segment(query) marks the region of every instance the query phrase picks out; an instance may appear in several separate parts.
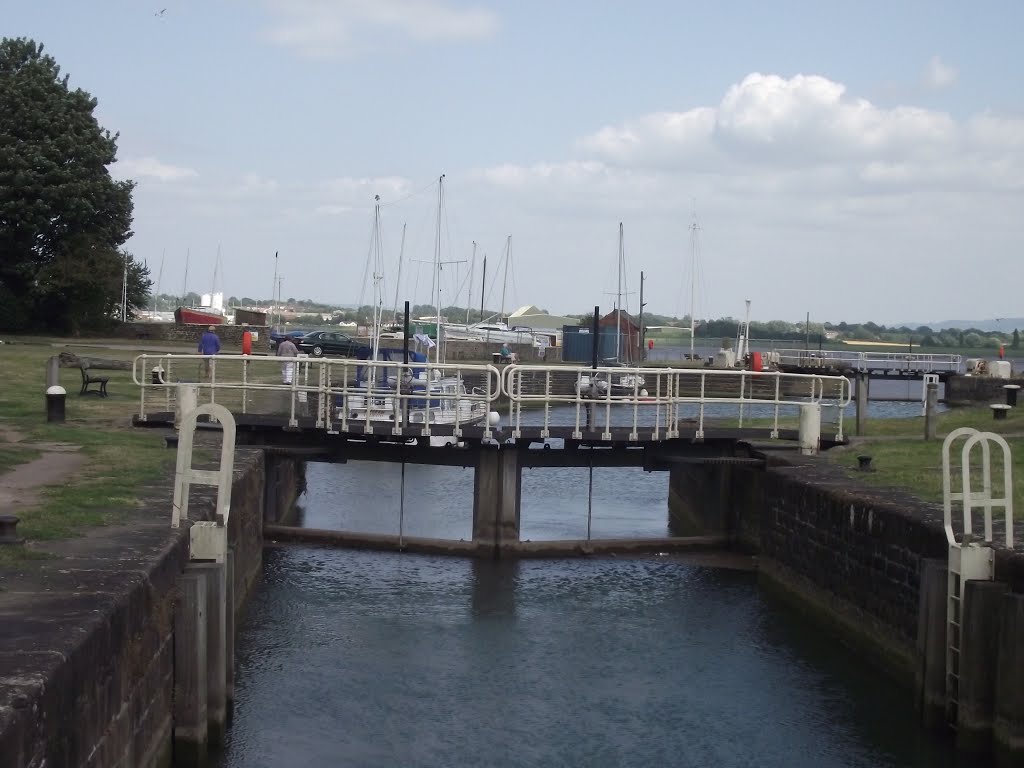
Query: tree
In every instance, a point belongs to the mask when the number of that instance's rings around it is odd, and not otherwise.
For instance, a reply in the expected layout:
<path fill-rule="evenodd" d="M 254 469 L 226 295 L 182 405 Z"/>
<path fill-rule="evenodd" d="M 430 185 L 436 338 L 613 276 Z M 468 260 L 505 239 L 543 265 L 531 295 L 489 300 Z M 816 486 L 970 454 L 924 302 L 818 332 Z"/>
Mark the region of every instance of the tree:
<path fill-rule="evenodd" d="M 113 309 L 120 306 L 124 255 L 118 251 L 131 235 L 133 182 L 112 180 L 107 167 L 116 161 L 116 136 L 101 128 L 93 114 L 97 101 L 82 89 L 71 90 L 57 63 L 31 39 L 0 39 L 0 328 L 15 330 L 29 329 L 80 330 L 108 320 Z M 146 297 L 133 295 L 134 289 L 148 290 L 148 270 L 128 256 L 132 306 L 143 306 Z"/>
<path fill-rule="evenodd" d="M 1019 349 L 1020 345 L 1020 335 L 1018 329 L 1014 329 L 1012 337 L 1012 341 L 1011 346 L 1014 349 Z"/>

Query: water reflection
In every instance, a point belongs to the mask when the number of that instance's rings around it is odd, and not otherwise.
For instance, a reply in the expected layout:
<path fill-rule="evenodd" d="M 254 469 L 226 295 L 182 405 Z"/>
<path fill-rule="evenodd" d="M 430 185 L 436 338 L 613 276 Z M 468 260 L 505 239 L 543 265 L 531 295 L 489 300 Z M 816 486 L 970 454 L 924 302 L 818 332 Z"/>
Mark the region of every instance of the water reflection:
<path fill-rule="evenodd" d="M 670 558 L 495 562 L 285 547 L 267 552 L 265 583 L 254 598 L 239 637 L 237 707 L 223 768 L 275 766 L 594 766 L 892 766 L 969 766 L 921 737 L 907 696 L 782 604 L 758 591 L 755 574 L 695 567 Z"/>

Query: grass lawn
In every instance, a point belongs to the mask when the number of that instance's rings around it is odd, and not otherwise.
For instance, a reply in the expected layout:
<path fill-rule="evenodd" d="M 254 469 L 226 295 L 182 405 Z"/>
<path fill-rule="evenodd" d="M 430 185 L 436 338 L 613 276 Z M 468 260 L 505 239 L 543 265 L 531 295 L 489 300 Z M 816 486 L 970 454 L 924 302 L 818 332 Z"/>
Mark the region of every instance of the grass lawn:
<path fill-rule="evenodd" d="M 128 509 L 139 504 L 140 489 L 173 474 L 175 456 L 157 435 L 132 428 L 131 417 L 138 404 L 138 388 L 132 383 L 130 371 L 106 370 L 96 372 L 109 378 L 107 399 L 93 394 L 78 396 L 81 380 L 78 368 L 60 368 L 60 383 L 67 391 L 65 424 L 47 424 L 45 408 L 46 360 L 63 350 L 37 340 L 33 343 L 6 343 L 0 346 L 0 368 L 4 373 L 4 384 L 0 391 L 0 474 L 38 457 L 49 442 L 76 445 L 86 461 L 72 481 L 41 489 L 39 504 L 17 512 L 21 520 L 17 531 L 32 544 L 79 534 L 83 529 L 116 521 Z M 0 547 L 0 567 L 6 562 L 45 555 L 45 542 L 38 548 Z M 136 354 L 130 350 L 75 347 L 69 351 L 97 358 L 130 360 Z M 24 438 L 15 443 L 6 439 L 14 433 Z"/>
<path fill-rule="evenodd" d="M 953 409 L 939 415 L 936 441 L 923 441 L 923 418 L 899 419 L 876 419 L 868 422 L 868 436 L 855 439 L 852 444 L 826 452 L 827 458 L 850 471 L 866 484 L 904 489 L 922 499 L 941 503 L 943 498 L 942 483 L 942 440 L 953 430 L 960 427 L 971 427 L 1004 435 L 1012 453 L 1013 498 L 1015 510 L 1024 510 L 1024 413 L 1021 408 L 1011 409 L 1006 420 L 995 421 L 988 406 L 981 406 Z M 992 487 L 1000 496 L 1003 485 L 1003 459 L 997 452 L 992 455 Z M 951 452 L 954 489 L 959 491 L 961 480 L 956 470 L 964 440 L 955 443 Z M 859 455 L 871 455 L 873 472 L 856 471 Z M 975 447 L 973 462 L 980 465 L 981 450 Z M 972 475 L 975 490 L 980 489 L 980 475 Z"/>

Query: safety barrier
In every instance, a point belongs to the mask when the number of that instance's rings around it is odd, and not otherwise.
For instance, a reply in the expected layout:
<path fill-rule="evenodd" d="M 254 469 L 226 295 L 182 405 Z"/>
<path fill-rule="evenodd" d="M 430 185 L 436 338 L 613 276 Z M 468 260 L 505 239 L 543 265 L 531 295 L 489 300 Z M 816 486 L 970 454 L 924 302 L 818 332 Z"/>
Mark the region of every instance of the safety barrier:
<path fill-rule="evenodd" d="M 850 382 L 841 376 L 738 370 L 606 367 L 569 368 L 565 366 L 513 365 L 504 370 L 502 388 L 509 401 L 508 415 L 513 437 L 520 437 L 524 411 L 542 410 L 542 437 L 550 436 L 553 406 L 567 405 L 573 408 L 573 438 L 581 438 L 583 428 L 602 431 L 602 439 L 610 439 L 613 417 L 631 428 L 628 439 L 637 441 L 643 428 L 645 439 L 660 440 L 678 437 L 680 419 L 695 416 L 697 438 L 703 438 L 708 407 L 733 406 L 741 428 L 756 405 L 770 410 L 771 437 L 777 438 L 784 409 L 794 411 L 807 404 L 836 406 L 837 439 L 842 439 L 843 413 L 851 398 Z M 577 378 L 571 392 L 566 393 L 562 383 L 567 372 Z"/>
<path fill-rule="evenodd" d="M 953 373 L 960 372 L 962 368 L 962 357 L 956 354 L 895 352 L 878 352 L 834 350 L 779 349 L 772 353 L 777 359 L 779 365 L 803 368 L 814 368 L 852 370 L 860 372 L 873 370 Z"/>
<path fill-rule="evenodd" d="M 472 364 L 401 363 L 393 361 L 298 357 L 291 358 L 235 355 L 138 355 L 133 362 L 133 380 L 140 388 L 139 420 L 145 421 L 148 413 L 178 411 L 176 384 L 189 383 L 195 386 L 197 403 L 220 402 L 240 414 L 287 415 L 288 426 L 298 426 L 299 417 L 313 418 L 316 427 L 331 432 L 361 431 L 370 434 L 385 426 L 394 434 L 403 434 L 403 428 L 419 427 L 419 435 L 429 436 L 436 425 L 450 426 L 457 438 L 465 426 L 482 424 L 485 438 L 491 436 L 493 406 L 501 394 L 501 372 L 492 365 Z"/>
<path fill-rule="evenodd" d="M 851 384 L 843 376 L 741 370 L 511 365 L 500 371 L 492 365 L 466 364 L 403 363 L 346 359 L 179 355 L 138 355 L 133 365 L 133 379 L 140 388 L 139 420 L 146 420 L 147 413 L 181 411 L 176 383 L 191 382 L 197 399 L 184 404 L 185 409 L 204 402 L 220 402 L 239 414 L 286 415 L 288 426 L 298 426 L 299 417 L 311 419 L 315 427 L 331 432 L 379 433 L 383 425 L 396 436 L 418 427 L 418 435 L 429 436 L 434 425 L 449 425 L 457 438 L 466 425 L 483 425 L 485 438 L 492 437 L 499 397 L 507 398 L 507 418 L 513 437 L 519 437 L 525 411 L 541 411 L 542 435 L 550 434 L 554 407 L 569 406 L 574 437 L 598 430 L 609 440 L 612 426 L 630 426 L 629 439 L 663 440 L 679 436 L 679 420 L 691 417 L 696 423 L 696 437 L 703 438 L 707 419 L 729 417 L 723 410 L 731 410 L 741 428 L 750 418 L 766 419 L 773 438 L 779 435 L 780 419 L 808 404 L 835 408 L 830 419 L 840 440 L 843 435 L 843 413 L 851 398 Z M 564 408 L 559 415 L 563 426 L 567 417 Z"/>

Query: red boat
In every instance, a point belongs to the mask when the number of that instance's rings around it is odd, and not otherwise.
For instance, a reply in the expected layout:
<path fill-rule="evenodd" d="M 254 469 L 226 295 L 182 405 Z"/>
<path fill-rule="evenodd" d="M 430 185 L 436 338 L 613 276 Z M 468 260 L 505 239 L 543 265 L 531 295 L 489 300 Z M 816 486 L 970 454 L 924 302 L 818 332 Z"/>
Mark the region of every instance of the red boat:
<path fill-rule="evenodd" d="M 178 307 L 174 313 L 175 321 L 179 324 L 211 325 L 222 324 L 226 322 L 226 318 L 222 315 L 210 310 L 186 307 Z"/>

